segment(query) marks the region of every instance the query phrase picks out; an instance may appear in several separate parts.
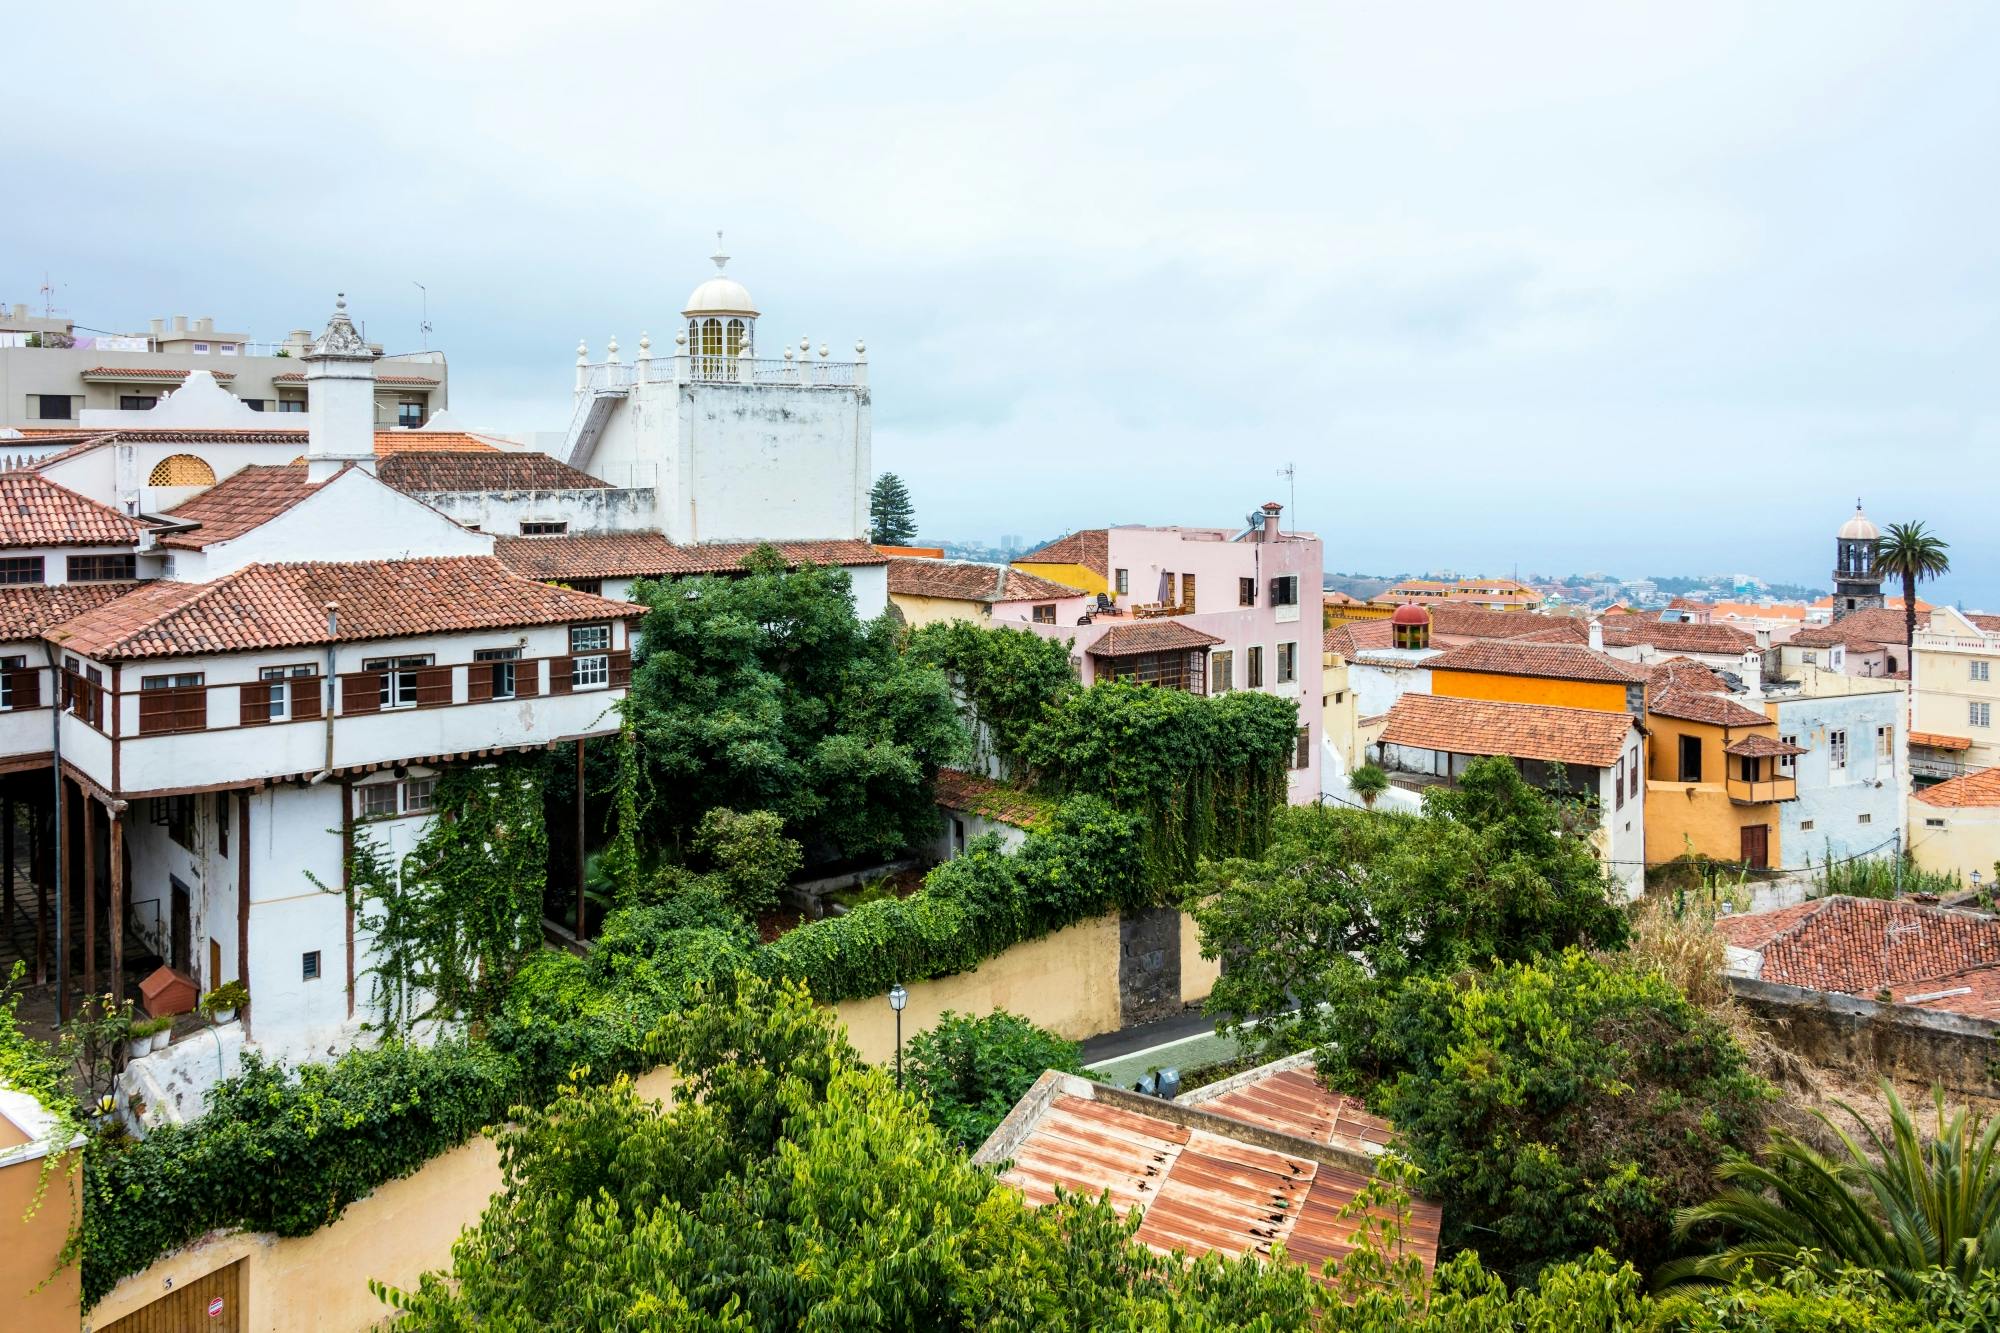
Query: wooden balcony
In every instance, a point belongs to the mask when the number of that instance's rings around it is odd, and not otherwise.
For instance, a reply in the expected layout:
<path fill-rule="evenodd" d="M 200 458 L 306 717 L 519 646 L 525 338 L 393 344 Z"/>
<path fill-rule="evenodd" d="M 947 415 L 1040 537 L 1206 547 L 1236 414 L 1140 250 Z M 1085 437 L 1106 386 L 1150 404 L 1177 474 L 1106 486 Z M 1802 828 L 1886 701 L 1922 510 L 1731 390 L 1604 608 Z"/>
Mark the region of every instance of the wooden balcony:
<path fill-rule="evenodd" d="M 1796 777 L 1782 776 L 1751 781 L 1737 776 L 1729 776 L 1725 782 L 1726 791 L 1732 802 L 1745 805 L 1756 805 L 1795 800 L 1797 796 Z"/>

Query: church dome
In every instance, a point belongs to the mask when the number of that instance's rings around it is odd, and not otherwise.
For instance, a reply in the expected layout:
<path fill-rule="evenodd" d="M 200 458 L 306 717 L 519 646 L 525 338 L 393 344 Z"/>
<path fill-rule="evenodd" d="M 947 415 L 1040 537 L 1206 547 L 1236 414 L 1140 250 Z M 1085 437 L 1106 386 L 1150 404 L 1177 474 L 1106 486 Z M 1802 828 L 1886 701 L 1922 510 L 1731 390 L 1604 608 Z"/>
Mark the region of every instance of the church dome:
<path fill-rule="evenodd" d="M 1397 625 L 1429 626 L 1432 618 L 1428 610 L 1414 603 L 1406 603 L 1395 610 L 1391 617 L 1391 623 Z"/>
<path fill-rule="evenodd" d="M 1865 515 L 1858 500 L 1856 510 L 1840 529 L 1838 535 L 1838 540 L 1877 540 L 1880 534 L 1875 524 Z"/>
<path fill-rule="evenodd" d="M 708 314 L 722 314 L 755 317 L 760 313 L 754 305 L 750 294 L 743 285 L 730 278 L 718 275 L 701 283 L 689 295 L 682 313 L 689 317 Z"/>

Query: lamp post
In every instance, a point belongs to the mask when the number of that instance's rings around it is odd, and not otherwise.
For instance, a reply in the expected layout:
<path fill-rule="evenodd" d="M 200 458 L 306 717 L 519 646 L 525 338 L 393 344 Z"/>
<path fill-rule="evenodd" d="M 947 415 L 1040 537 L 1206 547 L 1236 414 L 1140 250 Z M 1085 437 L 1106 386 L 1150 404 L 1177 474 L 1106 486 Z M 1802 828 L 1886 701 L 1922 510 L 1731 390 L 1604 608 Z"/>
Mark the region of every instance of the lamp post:
<path fill-rule="evenodd" d="M 907 1003 L 909 993 L 901 983 L 897 981 L 888 992 L 888 1001 L 895 1014 L 895 1038 L 896 1044 L 895 1065 L 896 1086 L 900 1092 L 903 1085 L 902 1058 L 901 1014 Z"/>

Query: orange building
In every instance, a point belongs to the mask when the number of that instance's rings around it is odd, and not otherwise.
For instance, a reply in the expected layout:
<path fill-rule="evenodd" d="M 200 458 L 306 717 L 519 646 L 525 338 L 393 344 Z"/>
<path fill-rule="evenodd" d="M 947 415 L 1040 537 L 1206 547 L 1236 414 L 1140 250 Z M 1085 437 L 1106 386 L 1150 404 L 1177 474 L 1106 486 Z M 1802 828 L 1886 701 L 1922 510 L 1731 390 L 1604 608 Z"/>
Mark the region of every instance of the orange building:
<path fill-rule="evenodd" d="M 1778 804 L 1798 797 L 1790 761 L 1806 751 L 1779 739 L 1775 720 L 1736 701 L 1716 673 L 1688 658 L 1674 658 L 1656 667 L 1647 694 L 1648 751 L 1646 816 L 1649 859 L 1657 864 L 1691 853 L 1759 868 L 1783 865 Z"/>

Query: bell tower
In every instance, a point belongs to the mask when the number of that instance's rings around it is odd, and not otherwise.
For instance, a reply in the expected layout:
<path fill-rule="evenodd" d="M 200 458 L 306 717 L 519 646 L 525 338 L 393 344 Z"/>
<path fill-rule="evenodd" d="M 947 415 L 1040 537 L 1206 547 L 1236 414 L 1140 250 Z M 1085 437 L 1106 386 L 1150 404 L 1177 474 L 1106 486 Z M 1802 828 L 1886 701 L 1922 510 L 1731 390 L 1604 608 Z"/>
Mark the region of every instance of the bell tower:
<path fill-rule="evenodd" d="M 1834 572 L 1833 619 L 1837 620 L 1857 610 L 1883 607 L 1882 576 L 1876 564 L 1878 529 L 1863 511 L 1859 498 L 1855 512 L 1840 529 L 1837 538 L 1837 554 Z"/>

